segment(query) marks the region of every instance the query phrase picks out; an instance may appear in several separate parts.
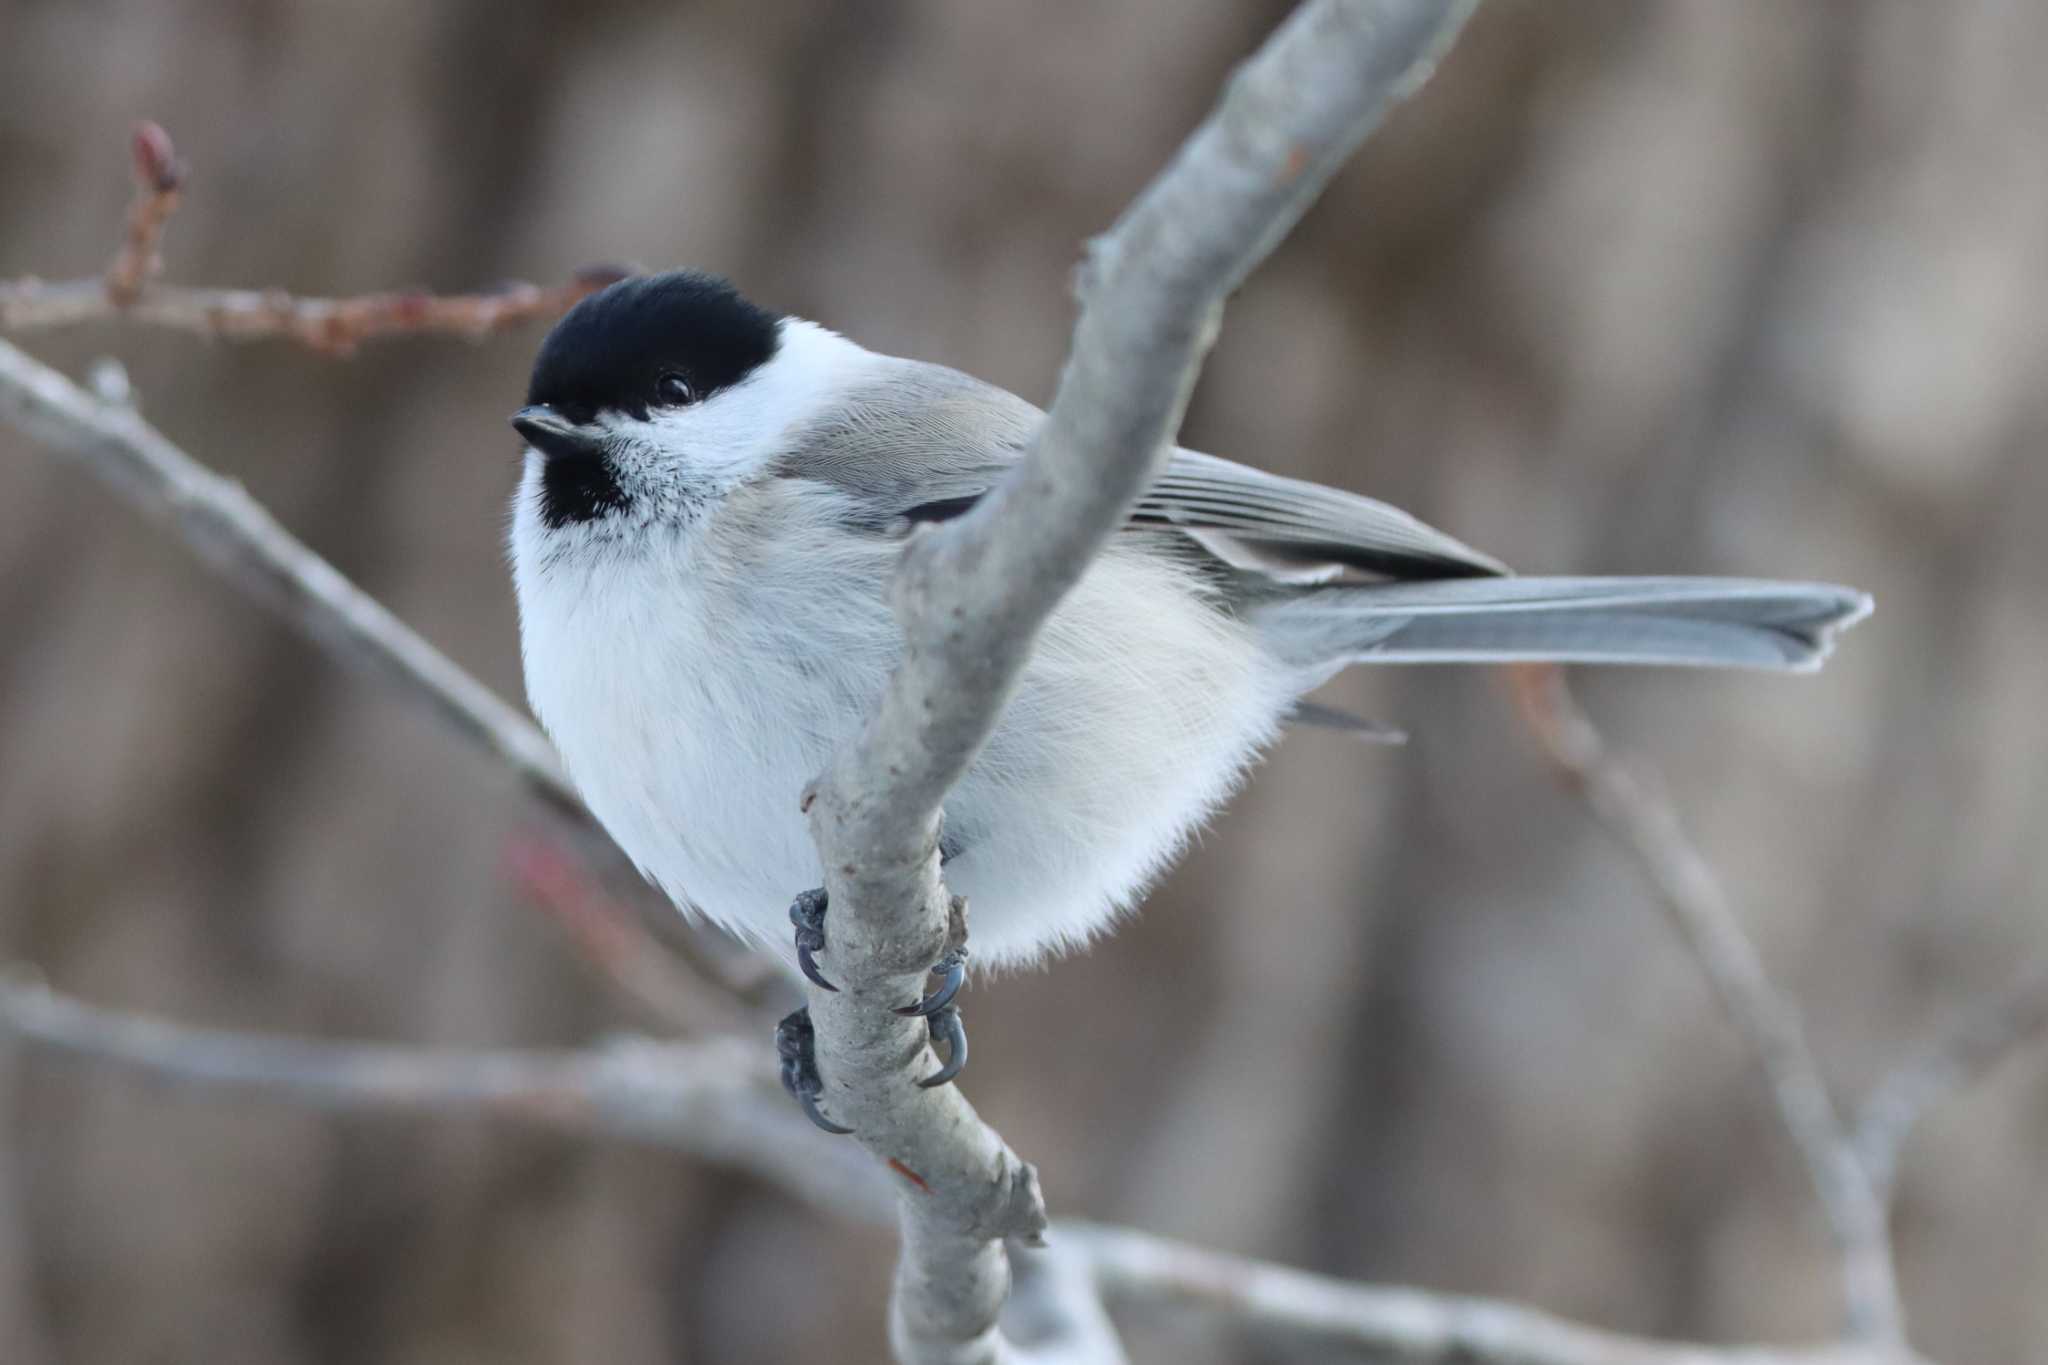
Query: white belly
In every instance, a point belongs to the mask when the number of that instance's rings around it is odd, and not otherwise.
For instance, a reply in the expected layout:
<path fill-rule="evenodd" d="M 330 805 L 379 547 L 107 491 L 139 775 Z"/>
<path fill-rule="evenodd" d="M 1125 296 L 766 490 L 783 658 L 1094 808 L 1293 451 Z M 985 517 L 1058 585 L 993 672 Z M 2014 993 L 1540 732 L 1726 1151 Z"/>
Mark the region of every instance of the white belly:
<path fill-rule="evenodd" d="M 897 548 L 812 535 L 757 549 L 746 563 L 717 549 L 716 528 L 669 553 L 548 575 L 517 565 L 528 693 L 592 811 L 635 862 L 678 902 L 788 957 L 790 899 L 823 879 L 799 804 L 802 790 L 870 711 L 894 660 L 898 636 L 882 594 Z M 1270 739 L 1295 690 L 1242 626 L 1215 613 L 1177 569 L 1113 547 L 1049 623 L 1021 686 L 985 750 L 947 802 L 948 886 L 969 900 L 970 949 L 979 965 L 1017 964 L 1097 935 L 1138 895 Z M 822 566 L 820 543 L 841 544 L 845 561 Z"/>

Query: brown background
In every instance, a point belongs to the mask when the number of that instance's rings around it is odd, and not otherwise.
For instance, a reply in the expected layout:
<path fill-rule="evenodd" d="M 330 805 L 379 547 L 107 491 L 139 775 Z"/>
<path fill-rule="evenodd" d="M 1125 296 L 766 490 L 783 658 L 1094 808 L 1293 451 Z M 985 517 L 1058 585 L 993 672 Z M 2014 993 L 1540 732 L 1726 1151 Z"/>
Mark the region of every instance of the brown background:
<path fill-rule="evenodd" d="M 1819 680 L 1613 672 L 1580 683 L 1613 738 L 1659 763 L 1845 1094 L 1855 1095 L 1915 1036 L 2041 950 L 2048 770 L 2047 336 L 2048 8 L 2025 3 L 1493 2 L 1424 96 L 1402 112 L 1236 301 L 1188 422 L 1189 444 L 1389 497 L 1531 571 L 1728 571 L 1847 580 L 1882 604 Z M 1522 1298 L 1607 1325 L 1714 1339 L 1807 1338 L 1830 1328 L 1834 1289 L 1822 1225 L 1747 1058 L 1627 864 L 1548 781 L 1484 670 L 1354 673 L 1332 696 L 1414 732 L 1405 751 L 1290 739 L 1132 926 L 1089 958 L 974 990 L 972 1097 L 1043 1174 L 1055 1206 L 1350 1275 Z M 1281 4 L 609 4 L 0 0 L 0 274 L 88 275 L 105 260 L 123 207 L 128 122 L 162 119 L 195 167 L 167 246 L 175 278 L 328 292 L 555 277 L 595 259 L 704 265 L 877 347 L 948 361 L 1042 401 L 1064 351 L 1069 264 L 1198 118 L 1227 67 L 1285 12 Z M 208 579 L 184 550 L 45 453 L 0 433 L 0 953 L 93 1000 L 217 1024 L 448 1044 L 576 1043 L 631 1020 L 504 874 L 502 850 L 528 811 L 505 775 Z M 662 1155 L 453 1121 L 349 1119 L 171 1091 L 8 1054 L 0 1145 L 0 1359 L 11 1362 L 768 1361 L 877 1358 L 889 1249 L 741 1178 Z M 27 339 L 73 373 L 108 351 L 127 361 L 150 416 L 495 686 L 517 695 L 516 637 L 500 542 L 516 443 L 505 427 L 536 338 L 386 344 L 346 363 L 109 328 Z M 2048 1359 L 2048 1048 L 2015 1060 L 1931 1125 L 1909 1151 L 1896 1227 L 1919 1344 L 1958 1364 Z M 1293 1360 L 1278 1347 L 1155 1320 L 1133 1334 L 1148 1360 Z"/>

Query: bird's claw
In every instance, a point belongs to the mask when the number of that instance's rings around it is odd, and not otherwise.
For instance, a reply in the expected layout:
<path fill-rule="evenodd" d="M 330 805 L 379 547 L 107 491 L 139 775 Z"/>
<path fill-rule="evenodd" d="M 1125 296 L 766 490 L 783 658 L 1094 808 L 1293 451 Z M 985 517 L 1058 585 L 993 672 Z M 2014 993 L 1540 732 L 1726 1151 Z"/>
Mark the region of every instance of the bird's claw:
<path fill-rule="evenodd" d="M 926 1016 L 930 1038 L 935 1045 L 943 1043 L 947 1049 L 947 1058 L 938 1071 L 917 1083 L 922 1088 L 934 1088 L 954 1080 L 968 1061 L 968 1042 L 961 1013 L 957 1007 L 948 1002 Z"/>
<path fill-rule="evenodd" d="M 849 1135 L 854 1129 L 836 1124 L 824 1116 L 818 1106 L 818 1099 L 823 1089 L 823 1082 L 816 1065 L 814 1028 L 807 1008 L 800 1008 L 780 1021 L 776 1030 L 776 1046 L 779 1059 L 782 1084 L 797 1101 L 803 1112 L 818 1128 L 835 1135 Z"/>
<path fill-rule="evenodd" d="M 827 892 L 821 887 L 801 892 L 790 905 L 789 916 L 795 928 L 794 939 L 798 964 L 805 977 L 815 985 L 829 992 L 837 992 L 838 988 L 821 974 L 813 955 L 825 948 L 824 921 L 829 904 Z"/>
<path fill-rule="evenodd" d="M 932 1017 L 950 1005 L 965 981 L 967 953 L 964 947 L 949 949 L 930 970 L 930 974 L 942 977 L 940 985 L 917 1003 L 896 1008 L 894 1012 L 905 1017 Z"/>

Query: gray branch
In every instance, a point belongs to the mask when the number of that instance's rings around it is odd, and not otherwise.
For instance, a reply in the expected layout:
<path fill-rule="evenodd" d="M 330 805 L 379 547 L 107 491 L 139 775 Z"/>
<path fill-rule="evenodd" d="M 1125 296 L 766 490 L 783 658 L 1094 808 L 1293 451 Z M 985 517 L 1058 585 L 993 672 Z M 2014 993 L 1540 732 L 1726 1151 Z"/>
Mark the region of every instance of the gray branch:
<path fill-rule="evenodd" d="M 254 1094 L 330 1111 L 363 1114 L 480 1115 L 561 1132 L 654 1145 L 749 1172 L 837 1217 L 879 1222 L 890 1216 L 890 1201 L 872 1166 L 802 1123 L 772 1086 L 759 1045 L 736 1040 L 668 1045 L 627 1038 L 583 1051 L 485 1051 L 259 1036 L 99 1009 L 17 978 L 0 982 L 0 1027 L 60 1055 L 95 1062 L 157 1083 Z M 1100 1299 L 1156 1308 L 1191 1308 L 1318 1345 L 1379 1352 L 1405 1362 L 1465 1360 L 1513 1365 L 1861 1365 L 1881 1359 L 1867 1354 L 1693 1347 L 1620 1337 L 1508 1304 L 1354 1285 L 1093 1224 L 1060 1223 L 1051 1230 L 1051 1251 L 1019 1253 L 1016 1295 L 1002 1321 L 1006 1333 L 1036 1365 L 1113 1365 L 1123 1360 Z"/>
<path fill-rule="evenodd" d="M 1112 1302 L 1203 1311 L 1243 1326 L 1269 1330 L 1308 1345 L 1353 1350 L 1390 1365 L 1889 1365 L 1907 1365 L 1918 1358 L 1896 1346 L 1833 1344 L 1800 1348 L 1756 1345 L 1716 1346 L 1639 1338 L 1575 1323 L 1513 1303 L 1403 1288 L 1359 1285 L 1174 1242 L 1129 1230 L 1079 1222 L 1061 1222 L 1052 1232 L 1055 1250 L 1085 1264 L 1102 1295 Z"/>
<path fill-rule="evenodd" d="M 558 809 L 581 813 L 582 807 L 548 742 L 531 722 L 413 631 L 279 524 L 240 484 L 211 471 L 173 444 L 130 407 L 100 400 L 5 341 L 0 341 L 0 421 L 72 457 L 135 508 L 170 527 L 214 570 L 294 623 L 344 665 L 374 675 L 507 764 L 528 787 Z"/>
<path fill-rule="evenodd" d="M 332 1111 L 405 1114 L 480 1114 L 584 1136 L 604 1136 L 669 1148 L 748 1171 L 836 1216 L 878 1221 L 887 1217 L 888 1204 L 870 1165 L 800 1122 L 794 1123 L 760 1043 L 726 1038 L 680 1044 L 625 1037 L 593 1049 L 558 1051 L 446 1049 L 280 1037 L 202 1028 L 90 1006 L 18 975 L 0 979 L 0 1028 L 54 1051 L 162 1082 L 280 1096 L 299 1104 Z"/>
<path fill-rule="evenodd" d="M 748 1172 L 836 1217 L 878 1224 L 892 1218 L 892 1200 L 874 1166 L 849 1147 L 814 1131 L 774 1088 L 758 1044 L 728 1039 L 676 1045 L 624 1037 L 587 1050 L 528 1051 L 447 1049 L 267 1036 L 204 1028 L 92 1006 L 18 975 L 0 975 L 0 1031 L 69 1058 L 97 1063 L 161 1085 L 243 1093 L 353 1114 L 479 1115 L 565 1133 L 650 1144 Z M 1282 1338 L 1411 1365 L 1916 1365 L 1917 1358 L 1878 1347 L 1793 1348 L 1704 1346 L 1625 1336 L 1504 1302 L 1345 1282 L 1100 1224 L 1062 1221 L 1049 1227 L 1047 1248 L 1017 1250 L 1017 1289 L 1001 1320 L 1010 1357 L 1037 1365 L 1123 1365 L 1103 1300 L 1139 1309 L 1195 1311 Z"/>
<path fill-rule="evenodd" d="M 834 909 L 829 971 L 845 990 L 810 994 L 828 1110 L 904 1177 L 898 1191 L 903 1245 L 892 1315 L 894 1345 L 905 1362 L 963 1365 L 1003 1358 L 996 1323 L 1009 1284 L 1003 1239 L 1035 1240 L 1046 1218 L 1035 1175 L 950 1087 L 924 1092 L 914 1082 L 933 1067 L 917 1024 L 887 1011 L 918 996 L 926 968 L 949 942 L 950 900 L 939 879 L 936 852 L 940 805 L 989 735 L 1048 615 L 1083 573 L 1166 457 L 1226 296 L 1289 230 L 1390 104 L 1420 86 L 1473 7 L 1474 0 L 1309 0 L 1233 77 L 1220 104 L 1107 235 L 1092 243 L 1079 283 L 1081 317 L 1050 414 L 1032 451 L 971 515 L 911 540 L 893 588 L 905 653 L 873 718 L 805 796 Z"/>
<path fill-rule="evenodd" d="M 1517 701 L 1553 764 L 1601 825 L 1633 853 L 1730 1020 L 1743 1032 L 1769 1083 L 1781 1124 L 1801 1154 L 1834 1239 L 1842 1271 L 1846 1325 L 1852 1341 L 1899 1348 L 1904 1340 L 1904 1320 L 1888 1227 L 1888 1207 L 1883 1188 L 1868 1171 L 1831 1098 L 1796 1006 L 1770 981 L 1714 870 L 1686 835 L 1677 812 L 1662 792 L 1611 755 L 1593 722 L 1578 708 L 1557 666 L 1524 666 L 1515 671 Z"/>
<path fill-rule="evenodd" d="M 596 824 L 567 780 L 552 747 L 534 724 L 290 533 L 238 483 L 207 468 L 151 426 L 127 403 L 96 396 L 7 342 L 0 339 L 0 422 L 72 458 L 138 511 L 169 528 L 230 586 L 266 604 L 344 667 L 371 677 L 510 768 L 531 795 L 561 820 L 581 851 L 625 886 L 645 887 L 644 880 Z M 744 994 L 740 967 L 729 954 L 694 955 L 689 966 L 716 986 Z"/>

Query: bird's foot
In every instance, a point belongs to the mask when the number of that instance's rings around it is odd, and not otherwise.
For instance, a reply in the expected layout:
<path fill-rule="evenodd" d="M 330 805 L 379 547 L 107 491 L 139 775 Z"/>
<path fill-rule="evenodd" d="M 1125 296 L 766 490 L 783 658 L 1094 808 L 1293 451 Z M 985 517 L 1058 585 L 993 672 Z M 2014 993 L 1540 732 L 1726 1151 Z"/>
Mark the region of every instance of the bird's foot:
<path fill-rule="evenodd" d="M 829 904 L 827 892 L 821 887 L 801 892 L 790 905 L 789 916 L 795 928 L 794 940 L 799 967 L 809 981 L 827 991 L 836 992 L 838 988 L 821 975 L 813 955 L 825 949 L 824 923 Z"/>
<path fill-rule="evenodd" d="M 795 1098 L 805 1114 L 818 1128 L 835 1135 L 849 1135 L 853 1129 L 833 1123 L 818 1108 L 818 1099 L 823 1089 L 823 1082 L 816 1064 L 814 1028 L 807 1007 L 798 1009 L 781 1020 L 776 1029 L 776 1046 L 780 1063 L 781 1080 L 786 1090 Z M 959 1055 L 964 1055 L 964 1041 Z"/>

